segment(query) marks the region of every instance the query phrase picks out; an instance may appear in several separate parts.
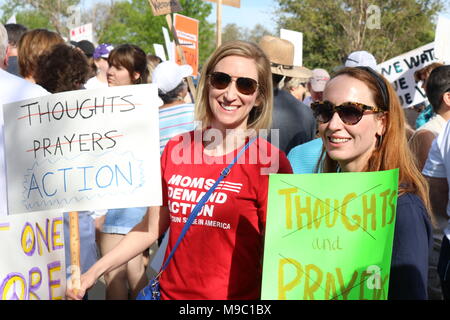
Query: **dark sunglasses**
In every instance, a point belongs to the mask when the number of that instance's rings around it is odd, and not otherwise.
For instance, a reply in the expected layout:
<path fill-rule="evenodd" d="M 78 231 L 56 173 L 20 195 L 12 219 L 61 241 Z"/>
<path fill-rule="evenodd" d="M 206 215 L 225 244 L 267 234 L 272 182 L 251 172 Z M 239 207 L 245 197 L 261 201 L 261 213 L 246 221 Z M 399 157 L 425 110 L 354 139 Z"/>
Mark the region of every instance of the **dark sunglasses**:
<path fill-rule="evenodd" d="M 335 112 L 337 112 L 340 118 L 345 124 L 350 125 L 356 125 L 362 118 L 365 112 L 369 112 L 374 113 L 383 112 L 383 110 L 377 107 L 368 106 L 360 103 L 354 102 L 346 102 L 336 106 L 332 103 L 328 101 L 320 101 L 311 103 L 311 108 L 317 120 L 323 123 L 329 122 L 332 118 Z"/>
<path fill-rule="evenodd" d="M 253 79 L 245 77 L 240 77 L 235 80 L 236 82 L 236 87 L 238 91 L 242 94 L 246 95 L 250 95 L 254 93 L 257 89 L 258 85 L 257 81 Z M 214 72 L 209 75 L 209 81 L 212 86 L 217 89 L 221 90 L 227 88 L 232 81 L 232 77 L 228 74 L 221 72 Z"/>

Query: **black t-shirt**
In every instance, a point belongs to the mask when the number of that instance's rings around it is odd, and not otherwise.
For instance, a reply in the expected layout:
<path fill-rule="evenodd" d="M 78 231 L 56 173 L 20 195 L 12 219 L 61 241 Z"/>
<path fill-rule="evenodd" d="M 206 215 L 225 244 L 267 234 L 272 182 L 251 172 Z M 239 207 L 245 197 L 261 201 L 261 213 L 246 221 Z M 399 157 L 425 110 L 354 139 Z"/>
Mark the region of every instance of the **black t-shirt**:
<path fill-rule="evenodd" d="M 287 154 L 293 147 L 307 142 L 315 138 L 316 128 L 316 122 L 311 109 L 307 106 L 298 100 L 285 90 L 274 89 L 274 103 L 272 117 L 272 129 L 279 129 L 279 144 L 274 135 L 270 135 L 269 141 Z"/>

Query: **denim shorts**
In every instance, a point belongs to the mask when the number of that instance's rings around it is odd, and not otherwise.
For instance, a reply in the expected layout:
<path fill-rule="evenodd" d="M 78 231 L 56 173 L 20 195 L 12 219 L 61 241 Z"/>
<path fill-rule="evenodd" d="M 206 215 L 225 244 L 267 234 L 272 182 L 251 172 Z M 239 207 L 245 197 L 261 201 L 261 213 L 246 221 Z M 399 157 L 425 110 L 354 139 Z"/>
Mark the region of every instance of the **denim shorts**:
<path fill-rule="evenodd" d="M 97 252 L 97 248 L 95 240 L 95 224 L 94 220 L 91 216 L 91 212 L 87 211 L 78 211 L 79 227 L 80 249 L 80 264 L 81 272 L 84 273 L 96 262 L 98 257 Z M 69 219 L 69 215 L 66 211 L 64 214 L 64 241 L 66 265 L 66 275 L 68 279 L 70 275 L 70 238 Z"/>
<path fill-rule="evenodd" d="M 103 226 L 102 231 L 103 233 L 126 234 L 136 225 L 142 220 L 146 213 L 148 207 L 136 207 L 132 208 L 110 209 L 107 211 L 105 220 Z"/>

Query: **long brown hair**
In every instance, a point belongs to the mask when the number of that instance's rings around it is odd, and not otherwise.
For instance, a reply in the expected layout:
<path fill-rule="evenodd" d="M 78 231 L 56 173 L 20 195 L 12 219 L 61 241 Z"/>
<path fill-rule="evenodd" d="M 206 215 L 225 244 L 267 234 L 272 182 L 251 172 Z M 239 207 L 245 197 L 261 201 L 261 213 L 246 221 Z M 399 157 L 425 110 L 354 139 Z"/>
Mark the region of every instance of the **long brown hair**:
<path fill-rule="evenodd" d="M 364 82 L 368 87 L 372 93 L 376 106 L 387 111 L 385 114 L 386 120 L 385 130 L 370 158 L 364 171 L 368 172 L 389 170 L 399 168 L 399 191 L 400 195 L 407 192 L 415 194 L 421 198 L 428 212 L 432 212 L 428 193 L 429 186 L 417 167 L 415 160 L 408 146 L 405 131 L 405 121 L 404 112 L 402 108 L 398 97 L 394 89 L 386 79 L 377 73 L 379 80 L 383 82 L 387 91 L 388 105 L 385 104 L 382 91 L 374 75 L 367 71 L 359 68 L 343 68 L 336 73 L 332 78 L 342 75 L 346 75 Z M 336 172 L 338 169 L 338 163 L 327 155 L 324 149 L 319 162 L 318 171 L 323 172 Z"/>
<path fill-rule="evenodd" d="M 149 72 L 147 65 L 147 60 L 145 52 L 139 47 L 135 45 L 129 44 L 123 44 L 113 49 L 110 53 L 108 58 L 108 62 L 110 66 L 119 67 L 125 68 L 128 72 L 133 83 L 136 84 L 143 84 L 148 82 L 148 78 Z M 132 77 L 135 72 L 139 73 L 139 78 L 135 80 Z"/>

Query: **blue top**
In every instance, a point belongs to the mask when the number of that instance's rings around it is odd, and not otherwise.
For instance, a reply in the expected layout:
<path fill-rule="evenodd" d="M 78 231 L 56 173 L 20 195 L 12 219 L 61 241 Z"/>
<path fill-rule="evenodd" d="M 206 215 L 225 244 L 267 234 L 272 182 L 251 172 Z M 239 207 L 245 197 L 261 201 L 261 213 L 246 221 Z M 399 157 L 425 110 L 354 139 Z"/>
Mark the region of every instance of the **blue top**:
<path fill-rule="evenodd" d="M 312 173 L 316 173 L 315 169 L 321 154 L 323 143 L 321 138 L 318 138 L 303 144 L 297 146 L 290 151 L 287 157 L 291 164 L 292 170 L 293 168 L 293 173 L 297 174 Z"/>
<path fill-rule="evenodd" d="M 396 220 L 393 247 L 389 288 L 388 300 L 398 300 L 427 299 L 428 258 L 429 252 L 432 247 L 432 231 L 430 221 L 426 210 L 420 198 L 416 194 L 406 193 L 399 197 L 397 203 Z"/>
<path fill-rule="evenodd" d="M 433 117 L 435 113 L 434 112 L 431 104 L 429 104 L 419 115 L 416 119 L 415 126 L 416 126 L 416 130 L 422 126 L 426 123 Z"/>

